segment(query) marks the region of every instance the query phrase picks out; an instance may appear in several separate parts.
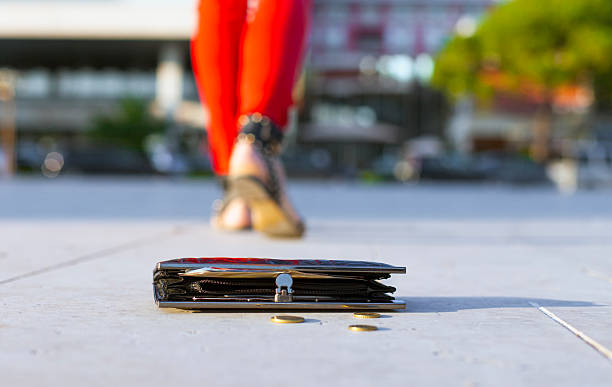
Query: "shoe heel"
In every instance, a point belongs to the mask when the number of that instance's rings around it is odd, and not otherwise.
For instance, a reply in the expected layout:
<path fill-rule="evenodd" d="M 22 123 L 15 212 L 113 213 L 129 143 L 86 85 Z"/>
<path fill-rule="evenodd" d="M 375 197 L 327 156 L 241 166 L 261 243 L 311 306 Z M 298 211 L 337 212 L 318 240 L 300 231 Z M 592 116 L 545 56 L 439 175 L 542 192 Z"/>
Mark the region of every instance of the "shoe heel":
<path fill-rule="evenodd" d="M 263 199 L 264 200 L 254 200 L 250 203 L 251 209 L 253 229 L 271 237 L 282 238 L 300 238 L 304 232 L 304 228 L 300 223 L 296 224 L 290 220 L 284 212 L 275 201 Z"/>

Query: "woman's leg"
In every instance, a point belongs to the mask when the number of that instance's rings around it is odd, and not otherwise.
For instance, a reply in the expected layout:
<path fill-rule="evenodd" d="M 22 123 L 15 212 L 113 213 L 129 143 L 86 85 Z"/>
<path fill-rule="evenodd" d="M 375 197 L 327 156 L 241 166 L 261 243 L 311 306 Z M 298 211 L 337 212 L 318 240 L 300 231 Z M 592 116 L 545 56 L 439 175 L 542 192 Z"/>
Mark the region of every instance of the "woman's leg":
<path fill-rule="evenodd" d="M 208 140 L 213 168 L 216 174 L 223 176 L 228 174 L 231 154 L 237 132 L 236 119 L 238 103 L 238 77 L 239 57 L 243 28 L 245 24 L 247 0 L 200 0 L 198 11 L 198 27 L 191 43 L 192 64 L 201 99 L 206 102 L 210 116 L 208 131 Z M 230 202 L 222 212 L 213 217 L 212 222 L 217 228 L 241 230 L 250 226 L 250 215 L 246 202 L 240 199 L 235 199 Z"/>
<path fill-rule="evenodd" d="M 196 80 L 202 99 L 206 101 L 210 115 L 210 124 L 208 130 L 208 139 L 214 171 L 219 175 L 227 175 L 229 168 L 229 161 L 237 132 L 236 119 L 238 104 L 238 74 L 240 49 L 246 17 L 247 0 L 200 0 L 198 11 L 199 21 L 197 30 L 191 42 L 192 63 Z"/>
<path fill-rule="evenodd" d="M 310 0 L 249 0 L 249 17 L 245 27 L 239 69 L 239 100 L 238 115 L 258 113 L 268 117 L 280 127 L 286 126 L 288 109 L 292 104 L 292 92 L 302 59 L 309 19 Z"/>
<path fill-rule="evenodd" d="M 276 126 L 283 128 L 287 123 L 288 110 L 292 103 L 292 92 L 303 54 L 306 32 L 308 26 L 309 0 L 250 0 L 247 21 L 244 33 L 239 69 L 238 116 L 251 115 L 256 113 L 269 118 Z M 252 224 L 255 229 L 272 236 L 301 236 L 304 230 L 303 224 L 286 195 L 284 171 L 278 157 L 263 154 L 256 143 L 246 137 L 244 141 L 237 142 L 232 152 L 229 176 L 234 177 L 247 176 L 254 177 L 266 186 L 267 194 L 259 186 L 242 187 L 250 207 Z M 238 119 L 239 125 L 245 124 L 247 120 Z"/>

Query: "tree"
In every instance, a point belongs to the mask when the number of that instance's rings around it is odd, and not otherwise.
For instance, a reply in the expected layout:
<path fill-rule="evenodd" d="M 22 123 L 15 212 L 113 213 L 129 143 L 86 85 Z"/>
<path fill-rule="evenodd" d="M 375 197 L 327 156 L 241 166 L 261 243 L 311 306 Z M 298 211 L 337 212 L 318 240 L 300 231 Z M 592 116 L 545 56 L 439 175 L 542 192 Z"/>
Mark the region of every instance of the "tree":
<path fill-rule="evenodd" d="M 131 98 L 124 98 L 120 103 L 118 111 L 111 115 L 101 116 L 95 117 L 92 127 L 87 133 L 92 139 L 131 149 L 143 154 L 145 153 L 145 140 L 149 135 L 157 133 L 163 133 L 165 130 L 165 123 L 161 120 L 155 118 L 149 113 L 146 102 L 142 100 Z"/>
<path fill-rule="evenodd" d="M 533 135 L 532 154 L 535 160 L 542 161 L 548 157 L 548 146 L 553 115 L 553 97 L 559 88 L 570 85 L 579 85 L 595 91 L 600 98 L 609 93 L 612 77 L 612 0 L 515 0 L 495 7 L 486 17 L 473 36 L 466 37 L 454 36 L 437 57 L 433 82 L 451 95 L 474 94 L 479 97 L 486 97 L 499 90 L 531 95 L 540 104 Z M 602 80 L 596 87 L 594 80 Z"/>

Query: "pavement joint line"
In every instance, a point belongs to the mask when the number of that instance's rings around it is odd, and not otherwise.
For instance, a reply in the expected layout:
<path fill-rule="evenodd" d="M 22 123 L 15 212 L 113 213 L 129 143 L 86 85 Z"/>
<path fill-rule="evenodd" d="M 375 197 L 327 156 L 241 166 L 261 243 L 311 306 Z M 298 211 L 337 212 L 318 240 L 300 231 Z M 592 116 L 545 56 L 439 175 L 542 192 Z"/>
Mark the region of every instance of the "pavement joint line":
<path fill-rule="evenodd" d="M 537 309 L 562 326 L 567 329 L 587 344 L 593 348 L 609 360 L 612 360 L 612 351 L 607 348 L 590 337 L 583 332 L 579 330 L 557 316 L 552 312 L 546 308 L 541 306 L 538 304 L 533 302 L 529 302 L 530 305 Z"/>
<path fill-rule="evenodd" d="M 71 267 L 83 263 L 92 261 L 118 252 L 135 248 L 143 245 L 146 243 L 170 237 L 186 232 L 187 227 L 173 227 L 172 230 L 128 242 L 83 255 L 75 258 L 52 265 L 43 267 L 35 270 L 2 280 L 0 280 L 0 285 L 3 285 L 27 278 L 59 270 L 67 267 Z"/>

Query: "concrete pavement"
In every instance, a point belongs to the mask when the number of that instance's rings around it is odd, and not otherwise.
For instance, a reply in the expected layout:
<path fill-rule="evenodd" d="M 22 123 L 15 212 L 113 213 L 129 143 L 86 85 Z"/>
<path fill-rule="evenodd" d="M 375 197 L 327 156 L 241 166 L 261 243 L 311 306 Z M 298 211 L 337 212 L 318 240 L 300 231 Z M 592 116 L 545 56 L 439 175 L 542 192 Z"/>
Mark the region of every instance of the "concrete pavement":
<path fill-rule="evenodd" d="M 579 192 L 576 196 L 563 196 L 548 188 L 427 185 L 413 186 L 299 182 L 291 187 L 298 206 L 307 217 L 310 232 L 302 241 L 272 241 L 251 233 L 227 234 L 215 232 L 208 227 L 209 204 L 219 192 L 211 182 L 155 179 L 84 179 L 72 177 L 52 180 L 24 179 L 0 182 L 0 381 L 6 386 L 149 385 L 192 384 L 233 386 L 256 385 L 324 385 L 357 386 L 383 385 L 534 386 L 608 386 L 612 384 L 612 362 L 532 305 L 541 305 L 608 348 L 612 348 L 612 191 Z M 198 313 L 158 310 L 152 301 L 151 274 L 156 261 L 182 256 L 240 256 L 326 258 L 376 260 L 407 267 L 407 275 L 388 280 L 408 306 L 405 313 L 391 313 L 370 322 L 384 329 L 363 333 L 348 332 L 347 325 L 360 321 L 345 313 L 297 313 L 307 318 L 307 323 L 283 326 L 267 322 L 272 313 Z"/>

